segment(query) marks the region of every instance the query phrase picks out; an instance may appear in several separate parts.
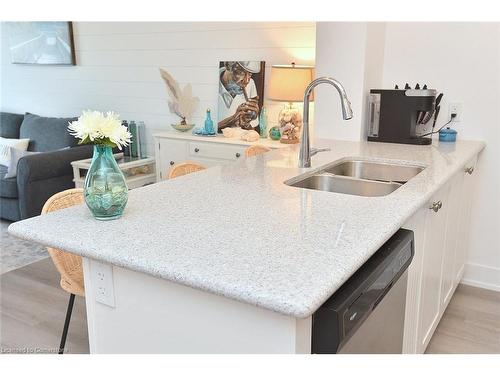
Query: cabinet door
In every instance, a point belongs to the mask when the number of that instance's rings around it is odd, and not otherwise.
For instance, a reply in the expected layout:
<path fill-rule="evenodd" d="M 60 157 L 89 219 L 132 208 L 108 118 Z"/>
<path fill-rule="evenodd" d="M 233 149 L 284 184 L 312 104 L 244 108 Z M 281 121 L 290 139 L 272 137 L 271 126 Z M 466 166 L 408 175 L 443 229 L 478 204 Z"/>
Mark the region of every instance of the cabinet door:
<path fill-rule="evenodd" d="M 422 264 L 424 251 L 425 231 L 425 222 L 428 212 L 427 206 L 420 209 L 404 224 L 403 228 L 409 229 L 414 232 L 414 236 L 415 252 L 414 257 L 408 269 L 408 280 L 406 302 L 404 330 L 403 345 L 403 354 L 419 354 L 418 347 L 419 310 L 421 289 L 422 269 Z"/>
<path fill-rule="evenodd" d="M 450 183 L 449 202 L 447 205 L 447 211 L 445 242 L 442 266 L 441 300 L 441 311 L 444 311 L 450 300 L 456 285 L 455 282 L 455 275 L 454 271 L 455 267 L 455 257 L 457 252 L 460 214 L 460 202 L 463 178 L 463 173 L 461 171 L 452 178 Z"/>
<path fill-rule="evenodd" d="M 447 198 L 449 189 L 449 185 L 447 184 L 437 192 L 429 202 L 426 218 L 424 248 L 422 264 L 422 272 L 421 291 L 419 311 L 419 339 L 417 351 L 423 353 L 439 321 L 440 313 L 442 263 L 444 250 L 445 237 L 446 214 L 448 202 Z M 430 207 L 437 207 L 435 211 Z"/>
<path fill-rule="evenodd" d="M 159 179 L 166 179 L 171 168 L 176 164 L 184 162 L 187 160 L 187 142 L 182 140 L 176 140 L 164 138 L 160 138 L 158 142 L 157 157 Z"/>
<path fill-rule="evenodd" d="M 460 198 L 460 211 L 459 220 L 458 243 L 457 250 L 455 256 L 454 272 L 455 278 L 455 284 L 459 283 L 463 275 L 468 250 L 469 242 L 470 219 L 472 199 L 474 175 L 474 170 L 477 158 L 475 157 L 467 163 L 463 173 L 463 180 Z"/>

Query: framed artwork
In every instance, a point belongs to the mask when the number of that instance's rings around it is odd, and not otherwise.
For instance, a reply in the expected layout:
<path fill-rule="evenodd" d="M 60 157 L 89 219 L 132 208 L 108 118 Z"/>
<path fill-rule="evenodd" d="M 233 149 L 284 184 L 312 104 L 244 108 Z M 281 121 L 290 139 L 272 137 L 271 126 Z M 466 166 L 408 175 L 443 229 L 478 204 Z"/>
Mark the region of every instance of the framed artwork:
<path fill-rule="evenodd" d="M 72 23 L 70 22 L 6 22 L 7 29 L 9 48 L 11 55 L 11 62 L 15 64 L 58 65 L 76 65 Z"/>
<path fill-rule="evenodd" d="M 219 63 L 219 86 L 218 109 L 218 131 L 228 127 L 238 127 L 247 130 L 254 130 L 259 132 L 259 114 L 264 102 L 264 93 L 265 61 L 224 61 Z"/>

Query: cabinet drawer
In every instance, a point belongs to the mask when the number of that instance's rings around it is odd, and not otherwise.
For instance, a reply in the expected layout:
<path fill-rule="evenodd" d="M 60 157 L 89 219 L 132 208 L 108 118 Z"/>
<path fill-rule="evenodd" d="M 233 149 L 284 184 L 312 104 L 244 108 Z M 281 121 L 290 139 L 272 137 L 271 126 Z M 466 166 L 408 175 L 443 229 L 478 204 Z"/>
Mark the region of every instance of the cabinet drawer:
<path fill-rule="evenodd" d="M 230 160 L 237 160 L 245 155 L 244 154 L 246 147 L 243 146 L 215 144 L 210 144 L 202 142 L 189 142 L 189 156 L 199 158 L 208 158 Z"/>

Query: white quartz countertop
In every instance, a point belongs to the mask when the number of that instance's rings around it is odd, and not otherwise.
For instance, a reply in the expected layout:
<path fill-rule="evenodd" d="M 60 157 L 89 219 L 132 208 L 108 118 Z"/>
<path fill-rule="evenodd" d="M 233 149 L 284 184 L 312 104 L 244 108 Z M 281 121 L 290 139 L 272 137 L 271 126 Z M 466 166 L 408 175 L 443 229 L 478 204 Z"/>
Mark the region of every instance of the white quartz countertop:
<path fill-rule="evenodd" d="M 455 173 L 466 165 L 467 161 L 483 149 L 484 142 L 466 141 L 428 146 L 318 140 L 313 145 L 317 147 L 331 147 L 332 151 L 317 154 L 312 159 L 312 168 L 303 170 L 297 168 L 298 145 L 274 150 L 269 153 L 130 191 L 128 204 L 121 219 L 103 222 L 95 220 L 85 205 L 77 206 L 14 223 L 8 228 L 11 234 L 29 240 L 122 267 L 300 318 L 309 316 L 330 296 L 394 233 Z M 283 181 L 340 159 L 350 157 L 387 160 L 427 165 L 426 169 L 390 195 L 382 197 L 365 197 L 301 189 L 285 185 Z"/>

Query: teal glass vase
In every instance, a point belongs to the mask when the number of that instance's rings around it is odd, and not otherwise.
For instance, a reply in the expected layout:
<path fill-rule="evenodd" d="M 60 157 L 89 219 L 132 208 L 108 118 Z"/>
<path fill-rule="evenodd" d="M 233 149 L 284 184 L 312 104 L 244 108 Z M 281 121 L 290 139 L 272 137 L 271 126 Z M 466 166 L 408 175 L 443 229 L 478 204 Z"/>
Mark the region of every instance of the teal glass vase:
<path fill-rule="evenodd" d="M 267 126 L 268 122 L 267 113 L 267 109 L 264 107 L 263 107 L 260 113 L 259 118 L 259 123 L 260 137 L 263 138 L 267 138 Z"/>
<path fill-rule="evenodd" d="M 94 145 L 94 149 L 93 156 L 90 168 L 87 173 L 84 185 L 84 196 L 86 204 L 96 219 L 101 220 L 110 220 L 118 218 L 122 215 L 128 199 L 128 190 L 124 176 L 115 159 L 112 152 L 112 148 L 108 146 Z"/>
<path fill-rule="evenodd" d="M 210 135 L 215 134 L 214 124 L 212 119 L 211 118 L 211 113 L 210 109 L 207 109 L 206 114 L 206 118 L 204 124 L 204 130 L 205 134 Z"/>

